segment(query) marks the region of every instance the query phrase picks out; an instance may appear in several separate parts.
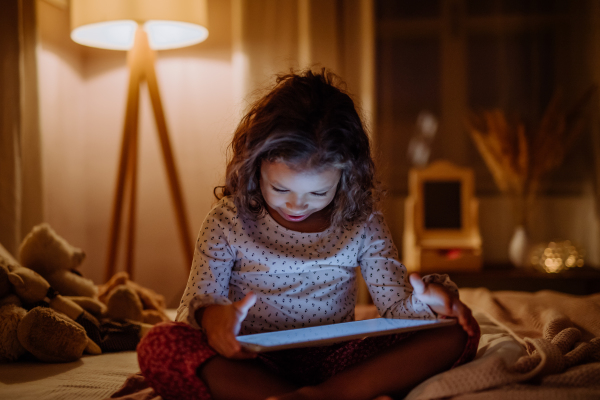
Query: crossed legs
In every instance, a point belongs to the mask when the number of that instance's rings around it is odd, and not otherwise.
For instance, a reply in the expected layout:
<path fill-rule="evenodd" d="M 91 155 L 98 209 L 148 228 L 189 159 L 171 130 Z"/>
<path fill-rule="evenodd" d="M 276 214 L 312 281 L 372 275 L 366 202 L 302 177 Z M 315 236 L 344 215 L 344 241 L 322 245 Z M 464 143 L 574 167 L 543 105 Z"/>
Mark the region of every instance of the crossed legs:
<path fill-rule="evenodd" d="M 451 367 L 463 353 L 468 337 L 459 325 L 454 326 L 422 331 L 371 357 L 350 367 L 317 385 L 300 387 L 270 371 L 259 362 L 254 360 L 237 361 L 218 356 L 213 357 L 198 369 L 198 375 L 208 387 L 213 398 L 217 400 L 238 399 L 259 399 L 280 400 L 309 399 L 328 399 L 369 400 L 384 395 L 401 396 L 426 379 Z"/>

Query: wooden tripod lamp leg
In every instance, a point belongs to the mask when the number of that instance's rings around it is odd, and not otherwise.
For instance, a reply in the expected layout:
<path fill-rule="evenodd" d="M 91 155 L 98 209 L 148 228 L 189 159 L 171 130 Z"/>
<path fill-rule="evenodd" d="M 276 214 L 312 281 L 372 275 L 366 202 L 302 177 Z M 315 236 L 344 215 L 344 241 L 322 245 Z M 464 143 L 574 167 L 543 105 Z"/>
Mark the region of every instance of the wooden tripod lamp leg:
<path fill-rule="evenodd" d="M 130 133 L 130 142 L 128 172 L 130 186 L 129 189 L 129 218 L 127 228 L 126 253 L 125 269 L 129 276 L 129 279 L 134 280 L 134 256 L 136 229 L 136 216 L 138 164 L 138 139 L 139 135 L 138 126 L 138 118 L 136 118 L 130 122 L 132 122 Z"/>
<path fill-rule="evenodd" d="M 146 34 L 141 27 L 137 29 L 133 48 L 128 55 L 128 63 L 130 71 L 130 77 L 126 113 L 117 181 L 110 234 L 108 257 L 105 273 L 105 282 L 115 274 L 122 215 L 126 185 L 130 196 L 128 232 L 126 255 L 126 271 L 133 277 L 136 199 L 138 138 L 139 89 L 142 80 L 146 79 L 153 108 L 163 156 L 165 162 L 171 195 L 174 204 L 181 241 L 188 271 L 191 267 L 193 252 L 190 231 L 180 184 L 171 146 L 157 82 L 154 66 L 154 52 L 150 49 Z"/>
<path fill-rule="evenodd" d="M 128 65 L 130 73 L 126 111 L 119 164 L 110 231 L 108 257 L 104 277 L 106 282 L 115 274 L 121 225 L 121 219 L 123 211 L 126 185 L 130 187 L 130 195 L 134 195 L 137 169 L 136 164 L 136 157 L 131 156 L 132 152 L 137 155 L 137 149 L 132 147 L 137 147 L 137 140 L 139 105 L 139 88 L 143 73 L 143 54 L 140 49 L 138 37 L 136 34 L 136 41 L 128 56 Z M 132 252 L 132 244 L 130 240 L 128 253 Z M 131 215 L 128 223 L 133 224 Z M 127 259 L 134 258 L 129 254 Z M 130 214 L 135 210 L 131 209 Z"/>
<path fill-rule="evenodd" d="M 193 253 L 190 231 L 179 179 L 174 159 L 161 100 L 154 67 L 154 53 L 148 46 L 148 61 L 145 65 L 145 75 L 153 108 L 163 156 L 167 172 L 171 195 L 174 204 L 179 230 L 182 247 L 188 270 L 191 268 Z"/>

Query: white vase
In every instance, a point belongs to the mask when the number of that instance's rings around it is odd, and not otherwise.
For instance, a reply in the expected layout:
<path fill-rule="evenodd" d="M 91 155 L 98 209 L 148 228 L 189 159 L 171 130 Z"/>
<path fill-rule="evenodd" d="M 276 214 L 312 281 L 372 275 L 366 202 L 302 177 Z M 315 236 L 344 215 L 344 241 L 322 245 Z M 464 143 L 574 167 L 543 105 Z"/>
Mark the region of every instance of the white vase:
<path fill-rule="evenodd" d="M 529 239 L 527 231 L 524 226 L 520 225 L 516 227 L 516 228 L 510 241 L 508 251 L 509 259 L 515 266 L 520 268 L 525 266 L 527 261 L 527 254 L 529 246 Z"/>

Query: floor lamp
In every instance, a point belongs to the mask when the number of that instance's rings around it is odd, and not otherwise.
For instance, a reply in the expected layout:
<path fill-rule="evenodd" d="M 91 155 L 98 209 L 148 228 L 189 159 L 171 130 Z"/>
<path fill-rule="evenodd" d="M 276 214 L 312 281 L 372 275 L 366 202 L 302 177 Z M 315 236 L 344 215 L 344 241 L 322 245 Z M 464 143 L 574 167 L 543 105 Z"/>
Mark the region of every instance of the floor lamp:
<path fill-rule="evenodd" d="M 122 218 L 127 196 L 129 210 L 126 243 L 126 270 L 132 280 L 134 258 L 138 140 L 139 90 L 142 83 L 146 81 L 150 97 L 176 215 L 179 234 L 188 270 L 191 266 L 193 252 L 190 231 L 179 179 L 171 145 L 155 72 L 155 50 L 178 48 L 201 42 L 208 37 L 206 0 L 71 0 L 71 37 L 75 42 L 89 46 L 115 50 L 128 50 L 127 62 L 130 74 L 126 110 L 110 232 L 107 262 L 105 272 L 105 281 L 115 274 Z"/>

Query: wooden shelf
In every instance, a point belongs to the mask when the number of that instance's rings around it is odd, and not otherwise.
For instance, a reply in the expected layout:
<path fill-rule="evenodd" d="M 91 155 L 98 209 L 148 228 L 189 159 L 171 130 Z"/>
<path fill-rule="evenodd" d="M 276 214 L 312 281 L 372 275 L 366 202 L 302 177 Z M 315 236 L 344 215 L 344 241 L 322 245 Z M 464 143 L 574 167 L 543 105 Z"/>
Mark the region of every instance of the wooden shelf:
<path fill-rule="evenodd" d="M 491 290 L 510 290 L 534 292 L 541 290 L 552 290 L 577 295 L 585 295 L 600 292 L 600 269 L 587 266 L 558 273 L 545 273 L 532 269 L 518 269 L 510 265 L 484 265 L 482 272 L 448 272 L 449 276 L 460 288 L 467 287 L 485 287 Z"/>

